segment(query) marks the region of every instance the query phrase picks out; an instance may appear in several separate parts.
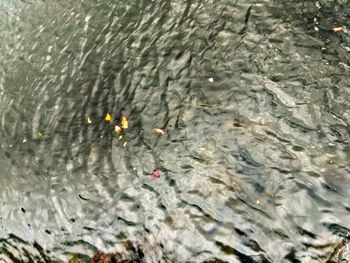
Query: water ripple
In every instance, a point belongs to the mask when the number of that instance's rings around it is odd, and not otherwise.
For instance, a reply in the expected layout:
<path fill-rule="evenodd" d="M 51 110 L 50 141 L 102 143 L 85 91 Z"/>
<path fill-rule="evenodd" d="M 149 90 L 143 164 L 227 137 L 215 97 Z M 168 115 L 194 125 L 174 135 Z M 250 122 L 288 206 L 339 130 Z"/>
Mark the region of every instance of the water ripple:
<path fill-rule="evenodd" d="M 0 4 L 1 23 L 0 124 L 0 189 L 1 201 L 0 216 L 1 258 L 8 261 L 62 262 L 100 261 L 181 262 L 189 261 L 202 262 L 324 262 L 334 259 L 349 239 L 349 129 L 350 113 L 347 86 L 349 34 L 332 32 L 334 26 L 350 27 L 348 20 L 349 10 L 342 2 L 322 1 L 318 2 L 264 1 L 249 4 L 243 1 L 132 1 L 117 4 L 112 1 L 63 1 L 59 3 L 27 1 L 14 1 Z M 120 125 L 123 115 L 128 121 L 129 127 L 116 136 L 113 126 Z M 161 176 L 154 181 L 150 173 L 158 167 Z M 164 136 L 155 133 L 154 128 L 163 129 Z M 111 122 L 104 120 L 107 114 L 111 115 Z"/>

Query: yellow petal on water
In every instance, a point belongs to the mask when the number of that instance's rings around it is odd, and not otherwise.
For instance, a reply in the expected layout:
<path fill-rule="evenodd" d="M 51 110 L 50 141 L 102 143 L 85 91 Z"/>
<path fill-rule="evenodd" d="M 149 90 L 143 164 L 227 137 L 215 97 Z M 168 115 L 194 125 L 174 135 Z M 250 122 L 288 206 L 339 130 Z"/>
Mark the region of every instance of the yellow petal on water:
<path fill-rule="evenodd" d="M 110 114 L 108 112 L 105 118 L 106 121 L 110 122 L 111 120 L 112 119 Z"/>
<path fill-rule="evenodd" d="M 123 136 L 121 134 L 118 138 L 119 140 L 123 139 Z"/>
<path fill-rule="evenodd" d="M 115 131 L 116 133 L 120 133 L 122 130 L 117 124 L 115 127 Z"/>
<path fill-rule="evenodd" d="M 40 132 L 37 133 L 38 137 L 42 137 L 44 135 Z"/>
<path fill-rule="evenodd" d="M 90 117 L 87 118 L 87 123 L 90 124 L 92 124 L 92 121 Z"/>
<path fill-rule="evenodd" d="M 121 123 L 121 127 L 124 129 L 128 129 L 128 122 L 125 116 L 123 116 L 122 119 Z"/>
<path fill-rule="evenodd" d="M 123 144 L 123 147 L 127 147 L 126 146 L 128 142 L 126 140 Z"/>

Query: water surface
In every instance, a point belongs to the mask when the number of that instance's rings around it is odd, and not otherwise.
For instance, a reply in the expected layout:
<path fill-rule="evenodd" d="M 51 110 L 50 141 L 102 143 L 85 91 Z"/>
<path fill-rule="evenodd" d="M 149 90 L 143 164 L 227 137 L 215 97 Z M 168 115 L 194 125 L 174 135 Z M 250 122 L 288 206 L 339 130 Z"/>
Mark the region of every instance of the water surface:
<path fill-rule="evenodd" d="M 348 32 L 350 12 L 348 1 L 248 1 L 234 0 L 88 1 L 27 1 L 7 0 L 0 4 L 0 63 L 1 67 L 0 80 L 0 164 L 0 237 L 1 257 L 8 261 L 62 262 L 95 259 L 115 255 L 130 261 L 167 262 L 328 262 L 344 240 L 349 240 L 350 157 L 349 134 L 350 110 L 349 99 L 350 36 Z M 120 123 L 123 115 L 128 119 L 129 127 L 123 130 L 121 139 L 114 131 L 114 126 Z M 160 168 L 160 177 L 154 181 L 150 175 L 154 168 Z M 333 27 L 344 26 L 345 32 L 333 32 Z M 164 129 L 165 135 L 160 137 L 153 128 Z M 112 116 L 112 122 L 105 121 L 106 113 Z"/>

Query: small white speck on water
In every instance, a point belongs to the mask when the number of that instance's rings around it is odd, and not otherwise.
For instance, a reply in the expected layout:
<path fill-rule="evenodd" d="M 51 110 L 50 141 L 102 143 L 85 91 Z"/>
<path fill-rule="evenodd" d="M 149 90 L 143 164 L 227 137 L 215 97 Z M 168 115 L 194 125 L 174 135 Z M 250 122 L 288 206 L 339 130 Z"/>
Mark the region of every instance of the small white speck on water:
<path fill-rule="evenodd" d="M 24 143 L 27 141 L 25 137 L 22 141 Z"/>
<path fill-rule="evenodd" d="M 211 77 L 207 80 L 212 83 L 214 82 L 214 79 Z"/>

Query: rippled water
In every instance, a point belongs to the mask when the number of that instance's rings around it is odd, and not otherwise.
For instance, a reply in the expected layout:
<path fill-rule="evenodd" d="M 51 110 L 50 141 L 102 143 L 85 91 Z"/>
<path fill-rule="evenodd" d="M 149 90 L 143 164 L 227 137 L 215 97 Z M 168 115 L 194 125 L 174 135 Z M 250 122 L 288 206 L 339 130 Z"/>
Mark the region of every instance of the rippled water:
<path fill-rule="evenodd" d="M 327 262 L 350 237 L 350 149 L 349 140 L 350 106 L 349 79 L 350 57 L 350 6 L 348 1 L 283 1 L 203 0 L 116 1 L 90 0 L 62 1 L 6 0 L 0 4 L 0 115 L 1 121 L 0 182 L 0 257 L 6 261 L 43 262 L 78 262 L 124 260 L 138 262 Z M 121 140 L 114 132 L 114 125 L 119 124 L 123 115 L 127 118 L 130 127 L 123 131 Z M 151 171 L 160 168 L 160 177 L 152 180 Z M 333 27 L 345 26 L 345 32 L 333 32 Z M 154 128 L 164 129 L 164 137 L 154 133 Z M 103 120 L 108 112 L 112 117 L 111 123 Z"/>

